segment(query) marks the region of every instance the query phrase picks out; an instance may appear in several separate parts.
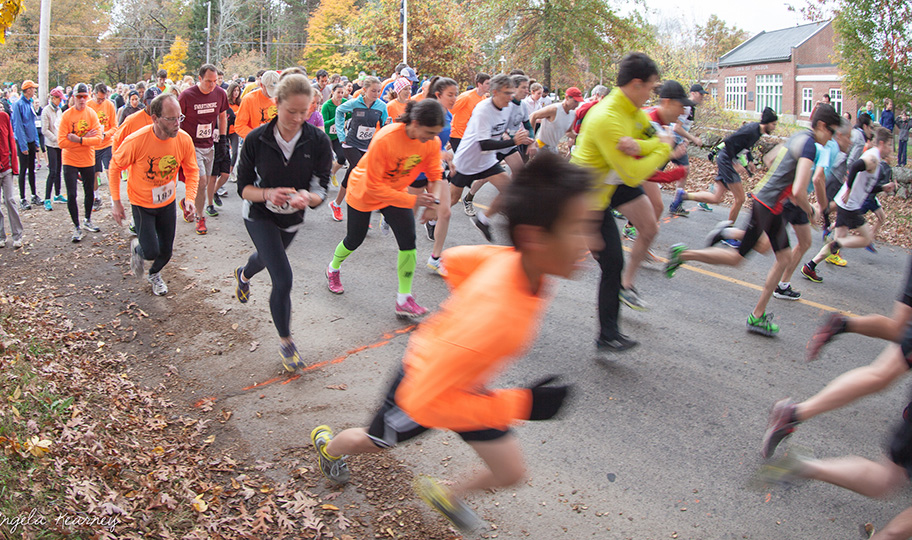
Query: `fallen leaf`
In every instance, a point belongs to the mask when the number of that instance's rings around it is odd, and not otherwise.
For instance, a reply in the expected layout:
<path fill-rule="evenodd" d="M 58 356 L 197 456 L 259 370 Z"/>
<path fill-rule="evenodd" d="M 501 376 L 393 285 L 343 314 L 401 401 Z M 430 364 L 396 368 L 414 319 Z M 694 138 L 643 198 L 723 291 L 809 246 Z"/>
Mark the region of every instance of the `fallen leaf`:
<path fill-rule="evenodd" d="M 259 346 L 259 342 L 257 341 L 252 341 L 250 344 L 249 352 L 254 352 L 258 347 Z"/>
<path fill-rule="evenodd" d="M 327 510 L 333 511 L 337 511 L 340 509 L 334 505 L 330 504 L 324 504 L 320 506 L 322 509 Z"/>
<path fill-rule="evenodd" d="M 326 389 L 339 390 L 343 391 L 347 390 L 347 385 L 343 383 L 339 383 L 341 384 L 328 385 L 325 387 Z"/>
<path fill-rule="evenodd" d="M 200 513 L 204 512 L 208 509 L 208 505 L 202 498 L 204 494 L 199 494 L 193 499 L 192 504 L 193 508 Z"/>

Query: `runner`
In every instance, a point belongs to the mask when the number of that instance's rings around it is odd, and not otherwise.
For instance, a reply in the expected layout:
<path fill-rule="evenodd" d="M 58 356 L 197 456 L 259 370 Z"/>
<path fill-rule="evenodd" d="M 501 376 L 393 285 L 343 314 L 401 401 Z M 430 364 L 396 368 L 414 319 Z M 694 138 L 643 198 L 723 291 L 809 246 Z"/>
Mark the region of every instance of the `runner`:
<path fill-rule="evenodd" d="M 313 89 L 304 75 L 293 74 L 282 78 L 276 90 L 277 116 L 268 123 L 251 131 L 245 140 L 238 171 L 238 192 L 244 200 L 244 223 L 256 249 L 249 257 L 246 264 L 235 269 L 236 296 L 241 303 L 246 303 L 250 295 L 250 280 L 265 268 L 269 273 L 272 285 L 269 303 L 272 317 L 280 338 L 280 351 L 284 368 L 290 372 L 305 365 L 297 349 L 290 330 L 292 273 L 286 250 L 303 225 L 305 209 L 318 207 L 326 197 L 331 165 L 331 145 L 322 130 L 306 123 L 304 113 L 310 108 Z"/>
<path fill-rule="evenodd" d="M 692 85 L 689 92 L 689 98 L 692 104 L 685 107 L 685 112 L 680 116 L 675 124 L 674 129 L 676 144 L 686 143 L 688 142 L 698 147 L 702 147 L 702 139 L 690 134 L 695 121 L 695 117 L 696 107 L 702 103 L 704 96 L 708 94 L 702 86 L 703 85 L 697 83 Z M 684 168 L 684 177 L 677 181 L 677 188 L 684 188 L 686 184 L 686 179 L 689 172 L 689 155 L 685 152 L 680 157 L 672 160 L 674 164 Z M 709 211 L 713 210 L 706 203 L 702 203 L 699 206 L 700 210 Z"/>
<path fill-rule="evenodd" d="M 338 222 L 343 220 L 341 205 L 346 195 L 349 177 L 367 151 L 370 143 L 376 131 L 388 123 L 388 118 L 386 104 L 379 99 L 381 86 L 379 80 L 375 77 L 365 77 L 362 95 L 337 106 L 335 116 L 335 126 L 343 142 L 342 147 L 344 155 L 349 165 L 335 200 L 330 202 L 330 207 L 333 219 Z M 344 120 L 347 116 L 351 117 L 348 121 Z"/>
<path fill-rule="evenodd" d="M 49 103 L 43 108 L 41 116 L 42 130 L 45 134 L 48 156 L 48 174 L 46 182 L 44 206 L 46 210 L 52 210 L 52 202 L 61 203 L 66 203 L 66 198 L 61 195 L 61 173 L 62 169 L 61 150 L 58 145 L 58 130 L 62 113 L 60 106 L 64 96 L 62 90 L 55 89 L 50 92 Z M 56 193 L 52 199 L 52 193 Z"/>
<path fill-rule="evenodd" d="M 74 243 L 82 241 L 83 232 L 80 226 L 76 191 L 77 179 L 83 183 L 85 219 L 82 226 L 91 232 L 101 231 L 91 221 L 94 199 L 95 163 L 94 147 L 103 141 L 102 129 L 95 111 L 86 105 L 89 98 L 89 87 L 83 83 L 79 83 L 73 88 L 74 105 L 63 113 L 58 130 L 58 144 L 62 151 L 63 174 L 66 188 L 68 209 L 75 229 L 71 239 Z"/>
<path fill-rule="evenodd" d="M 259 78 L 258 87 L 243 96 L 237 114 L 234 128 L 241 139 L 245 138 L 251 130 L 272 120 L 276 113 L 276 103 L 274 97 L 275 90 L 279 80 L 278 73 L 270 70 L 263 73 Z"/>
<path fill-rule="evenodd" d="M 229 142 L 231 153 L 231 172 L 228 176 L 232 182 L 236 182 L 236 175 L 235 168 L 237 163 L 240 144 L 240 137 L 237 132 L 236 127 L 237 115 L 240 107 L 241 97 L 240 99 L 241 88 L 239 84 L 235 82 L 230 82 L 226 92 L 228 96 L 229 109 L 233 112 L 234 120 L 229 123 Z"/>
<path fill-rule="evenodd" d="M 545 106 L 543 96 L 542 98 L 543 91 L 543 87 L 539 82 L 530 81 L 530 94 L 526 97 L 525 101 L 530 114 L 539 110 Z"/>
<path fill-rule="evenodd" d="M 483 100 L 473 110 L 462 140 L 455 152 L 454 160 L 455 172 L 450 178 L 452 201 L 459 201 L 464 188 L 473 186 L 474 181 L 487 181 L 494 185 L 500 192 L 491 203 L 487 211 L 476 214 L 473 201 L 474 195 L 470 192 L 464 199 L 465 214 L 472 216 L 473 222 L 489 242 L 493 242 L 493 235 L 491 229 L 491 221 L 501 209 L 503 191 L 509 183 L 509 176 L 499 163 L 496 152 L 522 144 L 531 144 L 532 140 L 527 130 L 521 128 L 514 136 L 504 139 L 512 105 L 512 100 L 516 90 L 514 83 L 509 76 L 501 74 L 490 80 L 491 97 Z M 458 97 L 455 107 L 459 107 Z"/>
<path fill-rule="evenodd" d="M 37 195 L 35 178 L 36 158 L 38 151 L 38 133 L 36 127 L 36 114 L 32 104 L 38 85 L 30 80 L 25 80 L 22 85 L 22 95 L 13 103 L 10 118 L 14 132 L 19 156 L 19 178 L 20 210 L 30 210 L 32 204 L 41 204 L 41 199 Z M 31 202 L 27 198 L 26 177 L 32 192 Z"/>
<path fill-rule="evenodd" d="M 456 103 L 450 112 L 453 114 L 453 118 L 451 132 L 450 144 L 454 153 L 458 151 L 458 147 L 463 137 L 474 109 L 487 95 L 491 82 L 491 76 L 485 73 L 479 73 L 474 78 L 475 88 L 462 93 L 457 98 Z"/>
<path fill-rule="evenodd" d="M 687 193 L 683 188 L 677 190 L 673 201 L 669 207 L 669 213 L 673 215 L 685 215 L 689 212 L 684 210 L 682 205 L 683 201 L 691 200 L 706 203 L 719 204 L 723 199 L 726 191 L 730 191 L 735 199 L 729 212 L 728 221 L 735 223 L 746 198 L 739 173 L 735 169 L 733 163 L 742 152 L 748 152 L 760 139 L 764 134 L 769 135 L 775 130 L 778 120 L 776 113 L 771 108 L 767 107 L 762 112 L 760 122 L 752 122 L 744 125 L 723 141 L 724 146 L 715 159 L 717 170 L 713 191 L 705 191 L 694 193 Z M 749 167 L 753 170 L 753 164 L 749 162 Z"/>
<path fill-rule="evenodd" d="M 346 163 L 341 141 L 339 140 L 337 128 L 335 124 L 335 114 L 338 106 L 345 102 L 343 85 L 339 84 L 332 87 L 331 98 L 322 105 L 321 111 L 324 121 L 324 130 L 330 139 L 335 159 L 331 172 L 331 181 L 333 186 L 339 186 L 336 174 Z"/>
<path fill-rule="evenodd" d="M 211 64 L 204 64 L 199 70 L 199 82 L 180 93 L 179 101 L 181 108 L 181 129 L 190 134 L 196 149 L 198 170 L 200 177 L 194 200 L 196 228 L 196 234 L 206 235 L 208 230 L 204 213 L 211 218 L 219 215 L 214 206 L 214 197 L 216 190 L 216 172 L 221 173 L 223 167 L 221 163 L 215 168 L 216 153 L 223 160 L 228 157 L 227 138 L 227 118 L 228 102 L 227 93 L 217 85 L 217 68 Z M 194 218 L 185 196 L 179 203 L 185 222 L 192 222 Z"/>
<path fill-rule="evenodd" d="M 893 191 L 894 184 L 877 185 L 877 173 L 882 159 L 887 159 L 892 151 L 892 134 L 884 128 L 879 128 L 875 131 L 874 146 L 863 153 L 861 157 L 849 166 L 846 183 L 841 187 L 835 198 L 837 209 L 835 240 L 824 245 L 820 252 L 802 267 L 802 275 L 811 281 L 818 283 L 824 279 L 816 272 L 817 265 L 829 255 L 838 253 L 841 248 L 859 248 L 867 246 L 873 242 L 870 229 L 861 212 L 862 205 L 869 194 Z M 860 235 L 849 235 L 850 230 L 856 230 Z"/>
<path fill-rule="evenodd" d="M 788 236 L 783 215 L 783 203 L 789 199 L 813 220 L 819 211 L 819 205 L 810 203 L 808 199 L 808 188 L 817 154 L 816 144 L 825 145 L 840 126 L 841 119 L 831 106 L 820 104 L 811 120 L 813 130 L 804 130 L 789 138 L 764 177 L 758 184 L 753 195 L 754 203 L 747 229 L 742 234 L 739 250 L 711 246 L 724 238 L 729 238 L 731 221 L 721 222 L 710 235 L 710 247 L 699 250 L 688 250 L 684 244 L 672 245 L 666 269 L 666 276 L 671 278 L 684 261 L 694 260 L 710 264 L 738 266 L 753 248 L 761 252 L 766 251 L 766 240 L 759 242 L 765 233 L 776 259 L 766 278 L 759 300 L 747 319 L 747 331 L 773 338 L 778 332 L 780 327 L 772 322 L 772 314 L 764 311 L 791 258 Z"/>
<path fill-rule="evenodd" d="M 23 228 L 14 192 L 14 182 L 13 177 L 19 173 L 15 135 L 9 117 L 5 111 L 0 108 L 0 248 L 5 247 L 7 243 L 3 213 L 3 207 L 5 206 L 8 214 L 14 248 L 18 249 L 22 247 Z"/>
<path fill-rule="evenodd" d="M 873 213 L 874 218 L 871 230 L 871 235 L 872 241 L 869 245 L 865 246 L 866 251 L 877 254 L 877 250 L 874 242 L 880 229 L 886 221 L 886 215 L 884 210 L 878 199 L 876 194 L 870 193 L 860 209 L 860 213 L 863 217 L 869 212 Z M 898 185 L 893 178 L 893 172 L 892 167 L 886 160 L 882 160 L 877 173 L 877 185 L 882 187 L 888 184 L 892 184 L 892 193 L 896 192 Z"/>
<path fill-rule="evenodd" d="M 482 473 L 462 476 L 449 490 L 431 478 L 419 481 L 418 494 L 464 533 L 481 527 L 482 521 L 462 500 L 467 493 L 517 484 L 527 475 L 519 443 L 509 426 L 524 420 L 548 420 L 558 413 L 571 388 L 552 384 L 557 377 L 546 378 L 527 388 L 487 389 L 493 377 L 531 346 L 547 306 L 548 276 L 572 277 L 585 250 L 587 173 L 551 155 L 542 155 L 521 171 L 509 189 L 505 209 L 515 247 L 481 246 L 451 248 L 444 253 L 452 293 L 437 313 L 416 330 L 386 396 L 369 427 L 345 430 L 334 436 L 329 426 L 320 425 L 310 433 L 324 477 L 341 485 L 351 478 L 344 456 L 385 451 L 434 428 L 455 431 L 479 456 L 487 467 Z"/>
<path fill-rule="evenodd" d="M 399 249 L 397 269 L 399 285 L 395 312 L 399 318 L 418 318 L 427 314 L 427 309 L 418 305 L 411 293 L 417 254 L 415 243 L 415 217 L 412 209 L 426 207 L 421 222 L 435 218 L 442 188 L 439 141 L 436 136 L 442 130 L 444 122 L 444 109 L 435 99 L 409 103 L 404 114 L 394 123 L 383 128 L 376 134 L 369 148 L 351 174 L 351 190 L 347 193 L 348 215 L 347 235 L 337 247 L 326 273 L 330 291 L 336 294 L 344 293 L 340 278 L 341 263 L 361 245 L 369 227 L 371 212 L 379 210 L 394 233 Z M 435 182 L 432 192 L 413 195 L 405 190 L 417 177 L 423 171 L 430 182 Z M 368 129 L 372 130 L 375 121 L 371 117 L 366 125 L 356 123 L 360 111 L 380 111 L 355 108 L 350 133 Z M 379 84 L 372 81 L 366 94 L 379 93 Z M 337 109 L 337 126 L 341 111 L 350 101 Z M 360 97 L 355 102 L 363 102 Z"/>
<path fill-rule="evenodd" d="M 104 83 L 98 83 L 94 89 L 94 98 L 88 101 L 87 106 L 95 111 L 102 129 L 103 139 L 101 144 L 95 147 L 95 170 L 93 211 L 98 211 L 102 204 L 98 191 L 99 187 L 104 176 L 104 171 L 108 169 L 112 153 L 112 139 L 117 130 L 116 119 L 116 112 L 113 102 L 107 98 L 108 88 Z"/>
<path fill-rule="evenodd" d="M 582 92 L 576 87 L 569 87 L 565 93 L 565 99 L 561 102 L 550 105 L 530 114 L 529 122 L 533 125 L 542 123 L 536 135 L 535 141 L 538 148 L 560 154 L 559 143 L 565 135 L 570 139 L 570 147 L 574 142 L 577 134 L 571 129 L 575 119 L 575 110 L 583 100 Z"/>
<path fill-rule="evenodd" d="M 411 95 L 411 83 L 407 78 L 403 77 L 393 82 L 393 91 L 397 98 L 387 102 L 387 112 L 390 119 L 394 120 L 403 113 Z"/>
<path fill-rule="evenodd" d="M 144 260 L 153 261 L 146 276 L 155 296 L 167 295 L 168 288 L 160 273 L 172 256 L 176 224 L 175 198 L 178 170 L 185 170 L 187 194 L 192 198 L 185 204 L 192 210 L 198 175 L 196 155 L 191 137 L 180 129 L 181 106 L 171 93 L 164 93 L 153 99 L 147 108 L 153 124 L 140 129 L 122 141 L 114 154 L 109 171 L 113 218 L 120 226 L 126 217 L 120 195 L 122 171 L 128 171 L 127 191 L 138 236 L 131 241 L 131 268 L 136 278 L 144 274 Z"/>
<path fill-rule="evenodd" d="M 598 299 L 600 331 L 596 343 L 598 351 L 623 352 L 639 344 L 620 332 L 619 319 L 621 284 L 624 257 L 619 234 L 611 209 L 615 209 L 637 221 L 654 223 L 653 210 L 640 185 L 667 161 L 672 149 L 673 138 L 664 133 L 657 134 L 642 107 L 652 96 L 660 80 L 658 68 L 654 61 L 643 53 L 634 52 L 627 55 L 620 62 L 615 89 L 587 113 L 571 162 L 590 168 L 595 174 L 594 185 L 596 189 L 591 202 L 590 220 L 600 224 L 601 249 L 593 249 L 593 257 L 598 260 L 601 271 Z M 631 137 L 638 140 L 642 155 L 639 159 L 624 153 L 617 147 L 623 137 Z M 640 264 L 647 251 L 639 247 L 631 253 L 631 264 Z"/>
<path fill-rule="evenodd" d="M 590 109 L 608 95 L 609 89 L 602 85 L 597 85 L 592 89 L 590 99 L 581 104 L 575 111 L 575 118 L 572 127 L 573 131 L 578 135 L 582 124 L 583 119 Z M 524 102 L 530 107 L 528 97 Z"/>

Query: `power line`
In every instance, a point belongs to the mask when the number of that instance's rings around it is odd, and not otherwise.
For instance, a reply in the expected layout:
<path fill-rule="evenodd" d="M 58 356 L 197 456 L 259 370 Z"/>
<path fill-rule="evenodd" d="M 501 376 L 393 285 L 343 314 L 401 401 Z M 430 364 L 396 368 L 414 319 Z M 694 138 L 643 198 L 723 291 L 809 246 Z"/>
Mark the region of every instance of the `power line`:
<path fill-rule="evenodd" d="M 249 41 L 226 41 L 224 45 L 254 45 L 277 46 L 322 47 L 366 48 L 372 48 L 368 45 L 356 44 L 320 43 L 296 42 L 271 42 Z M 65 38 L 88 38 L 95 39 L 101 42 L 108 40 L 137 41 L 149 42 L 153 41 L 170 43 L 174 41 L 166 38 L 147 38 L 133 37 L 111 36 L 103 37 L 88 35 L 64 34 L 52 34 L 48 37 Z M 6 37 L 38 37 L 38 34 L 32 33 L 7 33 Z M 56 50 L 62 47 L 55 47 Z"/>

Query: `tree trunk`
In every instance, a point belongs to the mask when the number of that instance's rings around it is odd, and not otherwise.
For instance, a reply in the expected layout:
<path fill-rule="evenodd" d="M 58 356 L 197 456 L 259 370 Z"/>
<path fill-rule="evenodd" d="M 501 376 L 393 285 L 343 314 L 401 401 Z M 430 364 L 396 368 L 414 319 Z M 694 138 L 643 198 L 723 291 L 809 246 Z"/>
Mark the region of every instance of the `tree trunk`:
<path fill-rule="evenodd" d="M 544 86 L 550 91 L 552 90 L 551 83 L 551 56 L 545 58 L 543 65 L 544 81 Z"/>

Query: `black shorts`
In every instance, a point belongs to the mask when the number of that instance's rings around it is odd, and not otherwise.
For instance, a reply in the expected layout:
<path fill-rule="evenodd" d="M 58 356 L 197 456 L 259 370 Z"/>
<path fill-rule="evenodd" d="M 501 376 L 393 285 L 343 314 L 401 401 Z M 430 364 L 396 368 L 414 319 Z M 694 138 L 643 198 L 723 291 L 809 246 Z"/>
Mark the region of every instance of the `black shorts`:
<path fill-rule="evenodd" d="M 216 177 L 223 173 L 226 174 L 230 174 L 232 166 L 230 152 L 230 147 L 227 143 L 223 145 L 216 142 L 215 146 L 211 175 Z"/>
<path fill-rule="evenodd" d="M 900 346 L 905 359 L 912 369 L 912 324 L 908 324 L 906 328 L 901 343 L 900 341 Z"/>
<path fill-rule="evenodd" d="M 110 161 L 112 157 L 112 146 L 102 149 L 95 150 L 95 172 L 98 173 L 108 169 Z"/>
<path fill-rule="evenodd" d="M 808 215 L 799 207 L 787 201 L 783 205 L 783 209 L 781 214 L 784 221 L 793 225 L 805 225 L 810 223 Z"/>
<path fill-rule="evenodd" d="M 881 208 L 879 201 L 876 196 L 872 194 L 868 196 L 861 208 L 860 211 L 862 215 L 868 212 L 875 212 Z"/>
<path fill-rule="evenodd" d="M 907 476 L 912 477 L 912 421 L 903 419 L 900 425 L 895 429 L 892 437 L 888 444 L 888 450 L 891 461 L 905 469 Z"/>
<path fill-rule="evenodd" d="M 417 177 L 416 180 L 411 183 L 409 187 L 420 189 L 425 188 L 428 184 L 428 179 L 423 173 Z"/>
<path fill-rule="evenodd" d="M 497 152 L 496 155 L 498 161 L 502 161 L 504 159 L 508 156 L 515 153 L 520 152 L 520 146 L 514 146 L 512 149 L 505 153 Z"/>
<path fill-rule="evenodd" d="M 741 183 L 742 179 L 736 170 L 734 169 L 732 159 L 728 157 L 724 150 L 718 154 L 715 161 L 717 165 L 717 175 L 715 180 L 721 182 L 726 185 L 736 183 Z"/>
<path fill-rule="evenodd" d="M 679 158 L 673 159 L 671 159 L 671 162 L 676 165 L 681 166 L 689 166 L 689 157 L 687 153 L 684 154 L 684 155 Z"/>
<path fill-rule="evenodd" d="M 862 212 L 860 211 L 846 210 L 838 206 L 837 207 L 837 213 L 835 225 L 837 227 L 845 226 L 850 229 L 856 229 L 866 224 L 866 221 Z"/>
<path fill-rule="evenodd" d="M 467 175 L 457 172 L 451 176 L 449 180 L 452 185 L 463 188 L 470 187 L 474 181 L 487 179 L 498 174 L 506 172 L 500 164 L 496 164 L 492 167 L 479 173 Z"/>
<path fill-rule="evenodd" d="M 380 448 L 392 448 L 398 444 L 419 436 L 430 429 L 418 424 L 399 408 L 395 401 L 395 394 L 404 375 L 404 369 L 400 366 L 380 408 L 375 415 L 368 430 L 368 435 L 374 444 Z M 456 433 L 466 442 L 479 441 L 491 441 L 496 440 L 510 433 L 510 430 L 485 429 L 481 430 Z"/>
<path fill-rule="evenodd" d="M 774 254 L 789 247 L 789 240 L 785 221 L 781 215 L 773 214 L 771 210 L 755 199 L 751 213 L 750 221 L 739 248 L 739 254 L 744 258 L 754 247 L 764 232 L 766 233 L 770 241 Z"/>
<path fill-rule="evenodd" d="M 826 194 L 828 202 L 833 202 L 838 192 L 842 188 L 842 183 L 835 179 L 831 180 L 828 179 L 826 183 Z"/>
<path fill-rule="evenodd" d="M 347 162 L 343 152 L 342 142 L 337 139 L 331 141 L 333 151 L 336 157 L 336 162 L 340 165 L 345 165 Z"/>
<path fill-rule="evenodd" d="M 903 291 L 898 299 L 898 301 L 912 307 L 912 258 L 910 258 L 910 266 L 907 272 L 906 277 L 905 286 Z"/>
<path fill-rule="evenodd" d="M 615 209 L 622 205 L 634 200 L 638 197 L 646 194 L 641 187 L 631 187 L 623 184 L 618 186 L 611 198 L 610 206 Z"/>

